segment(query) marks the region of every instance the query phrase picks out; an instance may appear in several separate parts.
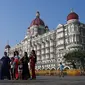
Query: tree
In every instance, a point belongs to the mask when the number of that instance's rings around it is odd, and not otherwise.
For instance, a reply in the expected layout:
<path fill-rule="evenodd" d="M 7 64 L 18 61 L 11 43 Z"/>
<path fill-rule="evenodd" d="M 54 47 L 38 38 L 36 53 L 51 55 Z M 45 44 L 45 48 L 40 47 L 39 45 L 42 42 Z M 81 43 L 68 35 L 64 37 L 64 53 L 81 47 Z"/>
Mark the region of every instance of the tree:
<path fill-rule="evenodd" d="M 81 50 L 75 50 L 71 51 L 65 54 L 64 57 L 66 61 L 72 63 L 72 64 L 75 69 L 75 62 L 76 64 L 80 64 L 80 65 L 84 70 L 85 66 L 85 51 Z"/>

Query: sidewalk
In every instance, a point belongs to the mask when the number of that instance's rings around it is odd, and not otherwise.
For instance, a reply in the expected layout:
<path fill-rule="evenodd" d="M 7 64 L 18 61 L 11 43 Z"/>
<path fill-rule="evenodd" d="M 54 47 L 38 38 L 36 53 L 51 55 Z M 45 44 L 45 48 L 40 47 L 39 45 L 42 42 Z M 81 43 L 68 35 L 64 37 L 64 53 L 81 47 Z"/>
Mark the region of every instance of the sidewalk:
<path fill-rule="evenodd" d="M 83 76 L 76 76 L 72 77 L 70 76 L 66 76 L 63 78 L 62 78 L 55 76 L 38 76 L 36 80 L 0 80 L 0 85 L 85 85 L 85 77 Z"/>

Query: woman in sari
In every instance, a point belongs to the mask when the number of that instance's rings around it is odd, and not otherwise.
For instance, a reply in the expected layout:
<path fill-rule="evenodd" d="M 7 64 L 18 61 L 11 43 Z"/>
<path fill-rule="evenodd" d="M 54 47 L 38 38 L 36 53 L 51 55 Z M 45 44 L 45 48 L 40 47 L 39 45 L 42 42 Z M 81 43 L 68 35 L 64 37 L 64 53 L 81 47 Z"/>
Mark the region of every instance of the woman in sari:
<path fill-rule="evenodd" d="M 36 79 L 35 68 L 35 66 L 37 58 L 34 50 L 32 50 L 30 57 L 30 67 L 32 75 L 32 79 Z"/>
<path fill-rule="evenodd" d="M 27 52 L 25 52 L 24 55 L 21 60 L 22 62 L 22 79 L 27 80 L 29 77 L 30 79 L 29 65 L 28 67 L 29 60 Z"/>
<path fill-rule="evenodd" d="M 16 81 L 19 77 L 18 71 L 19 59 L 20 59 L 18 51 L 15 51 L 14 54 L 14 74 Z"/>

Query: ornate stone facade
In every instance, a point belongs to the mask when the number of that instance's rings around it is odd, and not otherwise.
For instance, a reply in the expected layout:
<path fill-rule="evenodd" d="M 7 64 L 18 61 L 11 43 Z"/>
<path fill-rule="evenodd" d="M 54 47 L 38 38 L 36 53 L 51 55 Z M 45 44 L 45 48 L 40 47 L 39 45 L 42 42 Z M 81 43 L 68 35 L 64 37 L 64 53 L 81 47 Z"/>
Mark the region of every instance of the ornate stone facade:
<path fill-rule="evenodd" d="M 74 15 L 69 14 L 71 15 L 69 16 L 68 14 L 67 24 L 64 25 L 60 24 L 59 24 L 55 30 L 52 30 L 50 31 L 47 26 L 46 27 L 44 23 L 40 18 L 40 14 L 41 13 L 37 12 L 35 21 L 32 21 L 31 25 L 29 26 L 31 27 L 28 27 L 27 33 L 24 39 L 20 43 L 13 47 L 11 47 L 10 52 L 10 56 L 13 56 L 13 52 L 16 50 L 18 50 L 21 56 L 22 56 L 25 51 L 28 52 L 28 56 L 33 48 L 36 52 L 37 56 L 37 61 L 36 68 L 37 70 L 44 69 L 58 69 L 60 61 L 61 62 L 64 64 L 65 64 L 65 69 L 66 67 L 70 68 L 65 62 L 63 56 L 69 51 L 77 49 L 84 49 L 85 51 L 85 24 L 81 23 L 79 20 L 79 16 L 73 12 L 72 14 Z"/>

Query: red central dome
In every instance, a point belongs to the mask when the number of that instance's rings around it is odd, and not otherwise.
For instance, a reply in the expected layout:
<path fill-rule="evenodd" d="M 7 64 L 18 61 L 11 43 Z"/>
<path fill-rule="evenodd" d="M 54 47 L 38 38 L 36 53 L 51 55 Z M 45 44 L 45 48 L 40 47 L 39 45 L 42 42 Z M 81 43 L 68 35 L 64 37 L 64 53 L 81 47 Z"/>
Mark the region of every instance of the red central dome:
<path fill-rule="evenodd" d="M 79 19 L 78 13 L 77 15 L 75 12 L 71 12 L 67 17 L 67 21 L 73 19 Z"/>
<path fill-rule="evenodd" d="M 40 25 L 45 26 L 44 21 L 43 23 L 43 19 L 42 21 L 39 17 L 36 17 L 32 22 L 30 26 L 30 27 L 34 25 L 38 25 L 39 26 Z"/>
<path fill-rule="evenodd" d="M 44 22 L 42 22 L 44 21 L 40 19 L 40 14 L 38 10 L 36 13 L 36 17 L 31 23 L 30 27 L 34 25 L 38 25 L 39 26 L 40 25 L 45 26 Z"/>

